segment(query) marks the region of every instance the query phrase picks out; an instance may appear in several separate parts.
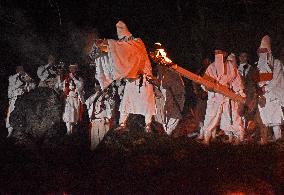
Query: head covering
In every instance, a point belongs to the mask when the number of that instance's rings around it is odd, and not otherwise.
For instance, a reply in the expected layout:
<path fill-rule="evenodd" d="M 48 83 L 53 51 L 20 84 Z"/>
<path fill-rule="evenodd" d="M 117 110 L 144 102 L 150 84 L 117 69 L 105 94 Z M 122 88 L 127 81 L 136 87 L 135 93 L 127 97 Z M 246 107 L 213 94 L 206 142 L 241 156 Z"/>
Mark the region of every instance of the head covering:
<path fill-rule="evenodd" d="M 214 62 L 218 75 L 220 75 L 224 73 L 224 66 L 223 53 L 219 52 L 215 52 L 215 60 Z"/>
<path fill-rule="evenodd" d="M 78 64 L 73 63 L 75 64 L 70 64 L 69 67 L 73 67 L 78 68 Z"/>
<path fill-rule="evenodd" d="M 234 53 L 232 53 L 227 57 L 227 61 L 237 62 L 236 61 L 236 57 Z"/>
<path fill-rule="evenodd" d="M 271 54 L 271 41 L 269 36 L 267 35 L 266 35 L 262 38 L 261 43 L 259 48 L 260 50 L 263 49 L 267 49 L 269 54 L 270 52 Z"/>
<path fill-rule="evenodd" d="M 273 64 L 273 57 L 271 53 L 271 44 L 270 37 L 267 35 L 262 38 L 260 46 L 258 50 L 258 52 L 259 58 L 257 67 L 258 67 L 260 73 L 271 73 L 272 71 L 269 65 Z"/>
<path fill-rule="evenodd" d="M 117 32 L 118 39 L 122 39 L 122 38 L 131 36 L 132 35 L 129 31 L 125 23 L 121 21 L 120 21 L 116 24 Z"/>

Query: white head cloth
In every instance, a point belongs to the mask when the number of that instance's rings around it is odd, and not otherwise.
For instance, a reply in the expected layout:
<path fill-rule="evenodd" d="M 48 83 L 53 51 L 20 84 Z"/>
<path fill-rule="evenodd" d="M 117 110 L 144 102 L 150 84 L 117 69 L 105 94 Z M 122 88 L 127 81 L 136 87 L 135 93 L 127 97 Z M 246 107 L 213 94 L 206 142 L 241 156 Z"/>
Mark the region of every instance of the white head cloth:
<path fill-rule="evenodd" d="M 221 53 L 217 53 L 219 54 L 215 54 L 215 65 L 218 75 L 223 75 L 224 73 L 224 65 L 223 54 Z"/>
<path fill-rule="evenodd" d="M 271 53 L 272 49 L 271 51 L 271 41 L 269 36 L 267 35 L 266 35 L 262 38 L 261 43 L 259 48 L 261 49 L 262 48 L 266 48 L 268 51 L 268 53 Z"/>
<path fill-rule="evenodd" d="M 118 39 L 122 39 L 122 38 L 131 36 L 132 35 L 129 31 L 125 23 L 121 21 L 120 21 L 116 24 L 117 32 Z"/>

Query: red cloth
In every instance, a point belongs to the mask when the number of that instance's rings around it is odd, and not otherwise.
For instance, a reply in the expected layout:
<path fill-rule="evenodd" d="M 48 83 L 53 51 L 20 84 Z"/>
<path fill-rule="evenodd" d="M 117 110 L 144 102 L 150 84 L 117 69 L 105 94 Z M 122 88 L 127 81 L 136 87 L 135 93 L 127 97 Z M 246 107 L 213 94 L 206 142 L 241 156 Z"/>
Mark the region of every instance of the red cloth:
<path fill-rule="evenodd" d="M 79 109 L 79 121 L 82 122 L 83 121 L 84 107 L 82 102 L 80 102 Z"/>
<path fill-rule="evenodd" d="M 260 73 L 259 76 L 259 82 L 264 81 L 269 81 L 273 79 L 273 73 Z"/>
<path fill-rule="evenodd" d="M 70 90 L 69 86 L 70 84 L 70 80 L 69 75 L 66 75 L 64 79 L 65 85 L 65 90 L 64 90 L 66 97 L 69 95 Z"/>

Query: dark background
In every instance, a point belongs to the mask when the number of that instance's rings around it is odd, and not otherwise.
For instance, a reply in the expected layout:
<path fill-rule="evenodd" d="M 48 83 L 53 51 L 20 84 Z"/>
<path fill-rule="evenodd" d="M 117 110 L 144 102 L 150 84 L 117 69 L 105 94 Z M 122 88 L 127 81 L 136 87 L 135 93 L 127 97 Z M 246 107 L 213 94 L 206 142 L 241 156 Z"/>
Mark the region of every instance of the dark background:
<path fill-rule="evenodd" d="M 174 60 L 181 65 L 191 69 L 198 67 L 202 58 L 211 53 L 216 42 L 221 41 L 226 44 L 229 50 L 235 52 L 246 50 L 252 54 L 253 60 L 257 48 L 263 35 L 270 34 L 273 41 L 273 49 L 276 56 L 283 45 L 284 27 L 284 3 L 280 0 L 264 0 L 260 1 L 254 0 L 214 0 L 208 1 L 196 0 L 188 1 L 184 0 L 172 1 L 148 0 L 144 1 L 122 0 L 113 1 L 101 0 L 74 0 L 70 1 L 56 0 L 1 0 L 0 18 L 1 30 L 1 65 L 10 71 L 12 66 L 20 64 L 30 66 L 39 65 L 46 62 L 47 53 L 53 53 L 66 61 L 78 61 L 82 63 L 82 41 L 86 36 L 85 32 L 96 32 L 102 38 L 116 38 L 116 22 L 121 19 L 126 23 L 134 36 L 141 37 L 149 48 L 153 43 L 158 41 L 164 44 Z"/>
<path fill-rule="evenodd" d="M 67 63 L 78 62 L 82 67 L 86 66 L 85 56 L 82 52 L 85 44 L 87 35 L 94 32 L 99 38 L 116 38 L 116 30 L 115 25 L 118 20 L 122 20 L 127 24 L 130 31 L 134 36 L 142 38 L 149 50 L 155 42 L 161 42 L 166 48 L 174 62 L 190 70 L 194 71 L 199 68 L 203 58 L 211 55 L 216 43 L 220 43 L 226 46 L 229 51 L 237 53 L 242 50 L 248 51 L 251 55 L 251 64 L 256 60 L 256 50 L 260 43 L 261 38 L 266 34 L 271 35 L 273 52 L 276 57 L 283 46 L 284 30 L 284 3 L 280 0 L 213 0 L 209 1 L 195 0 L 188 1 L 184 0 L 171 1 L 151 0 L 140 1 L 126 0 L 109 1 L 105 0 L 72 0 L 68 1 L 58 0 L 0 0 L 0 17 L 1 32 L 0 41 L 0 52 L 1 60 L 0 64 L 1 88 L 1 100 L 5 99 L 6 103 L 1 104 L 1 113 L 7 109 L 7 86 L 8 75 L 14 74 L 14 66 L 19 65 L 24 65 L 27 72 L 37 79 L 36 70 L 39 65 L 46 64 L 48 54 L 52 53 L 59 59 Z"/>

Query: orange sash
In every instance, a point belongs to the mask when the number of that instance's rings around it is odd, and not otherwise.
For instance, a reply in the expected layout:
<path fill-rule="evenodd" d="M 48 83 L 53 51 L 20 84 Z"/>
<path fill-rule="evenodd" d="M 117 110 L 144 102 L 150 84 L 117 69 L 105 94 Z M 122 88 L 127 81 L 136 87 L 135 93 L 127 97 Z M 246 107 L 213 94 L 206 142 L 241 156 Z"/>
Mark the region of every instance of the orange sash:
<path fill-rule="evenodd" d="M 273 77 L 273 73 L 260 73 L 259 76 L 259 82 L 266 81 L 268 81 L 272 80 Z"/>

